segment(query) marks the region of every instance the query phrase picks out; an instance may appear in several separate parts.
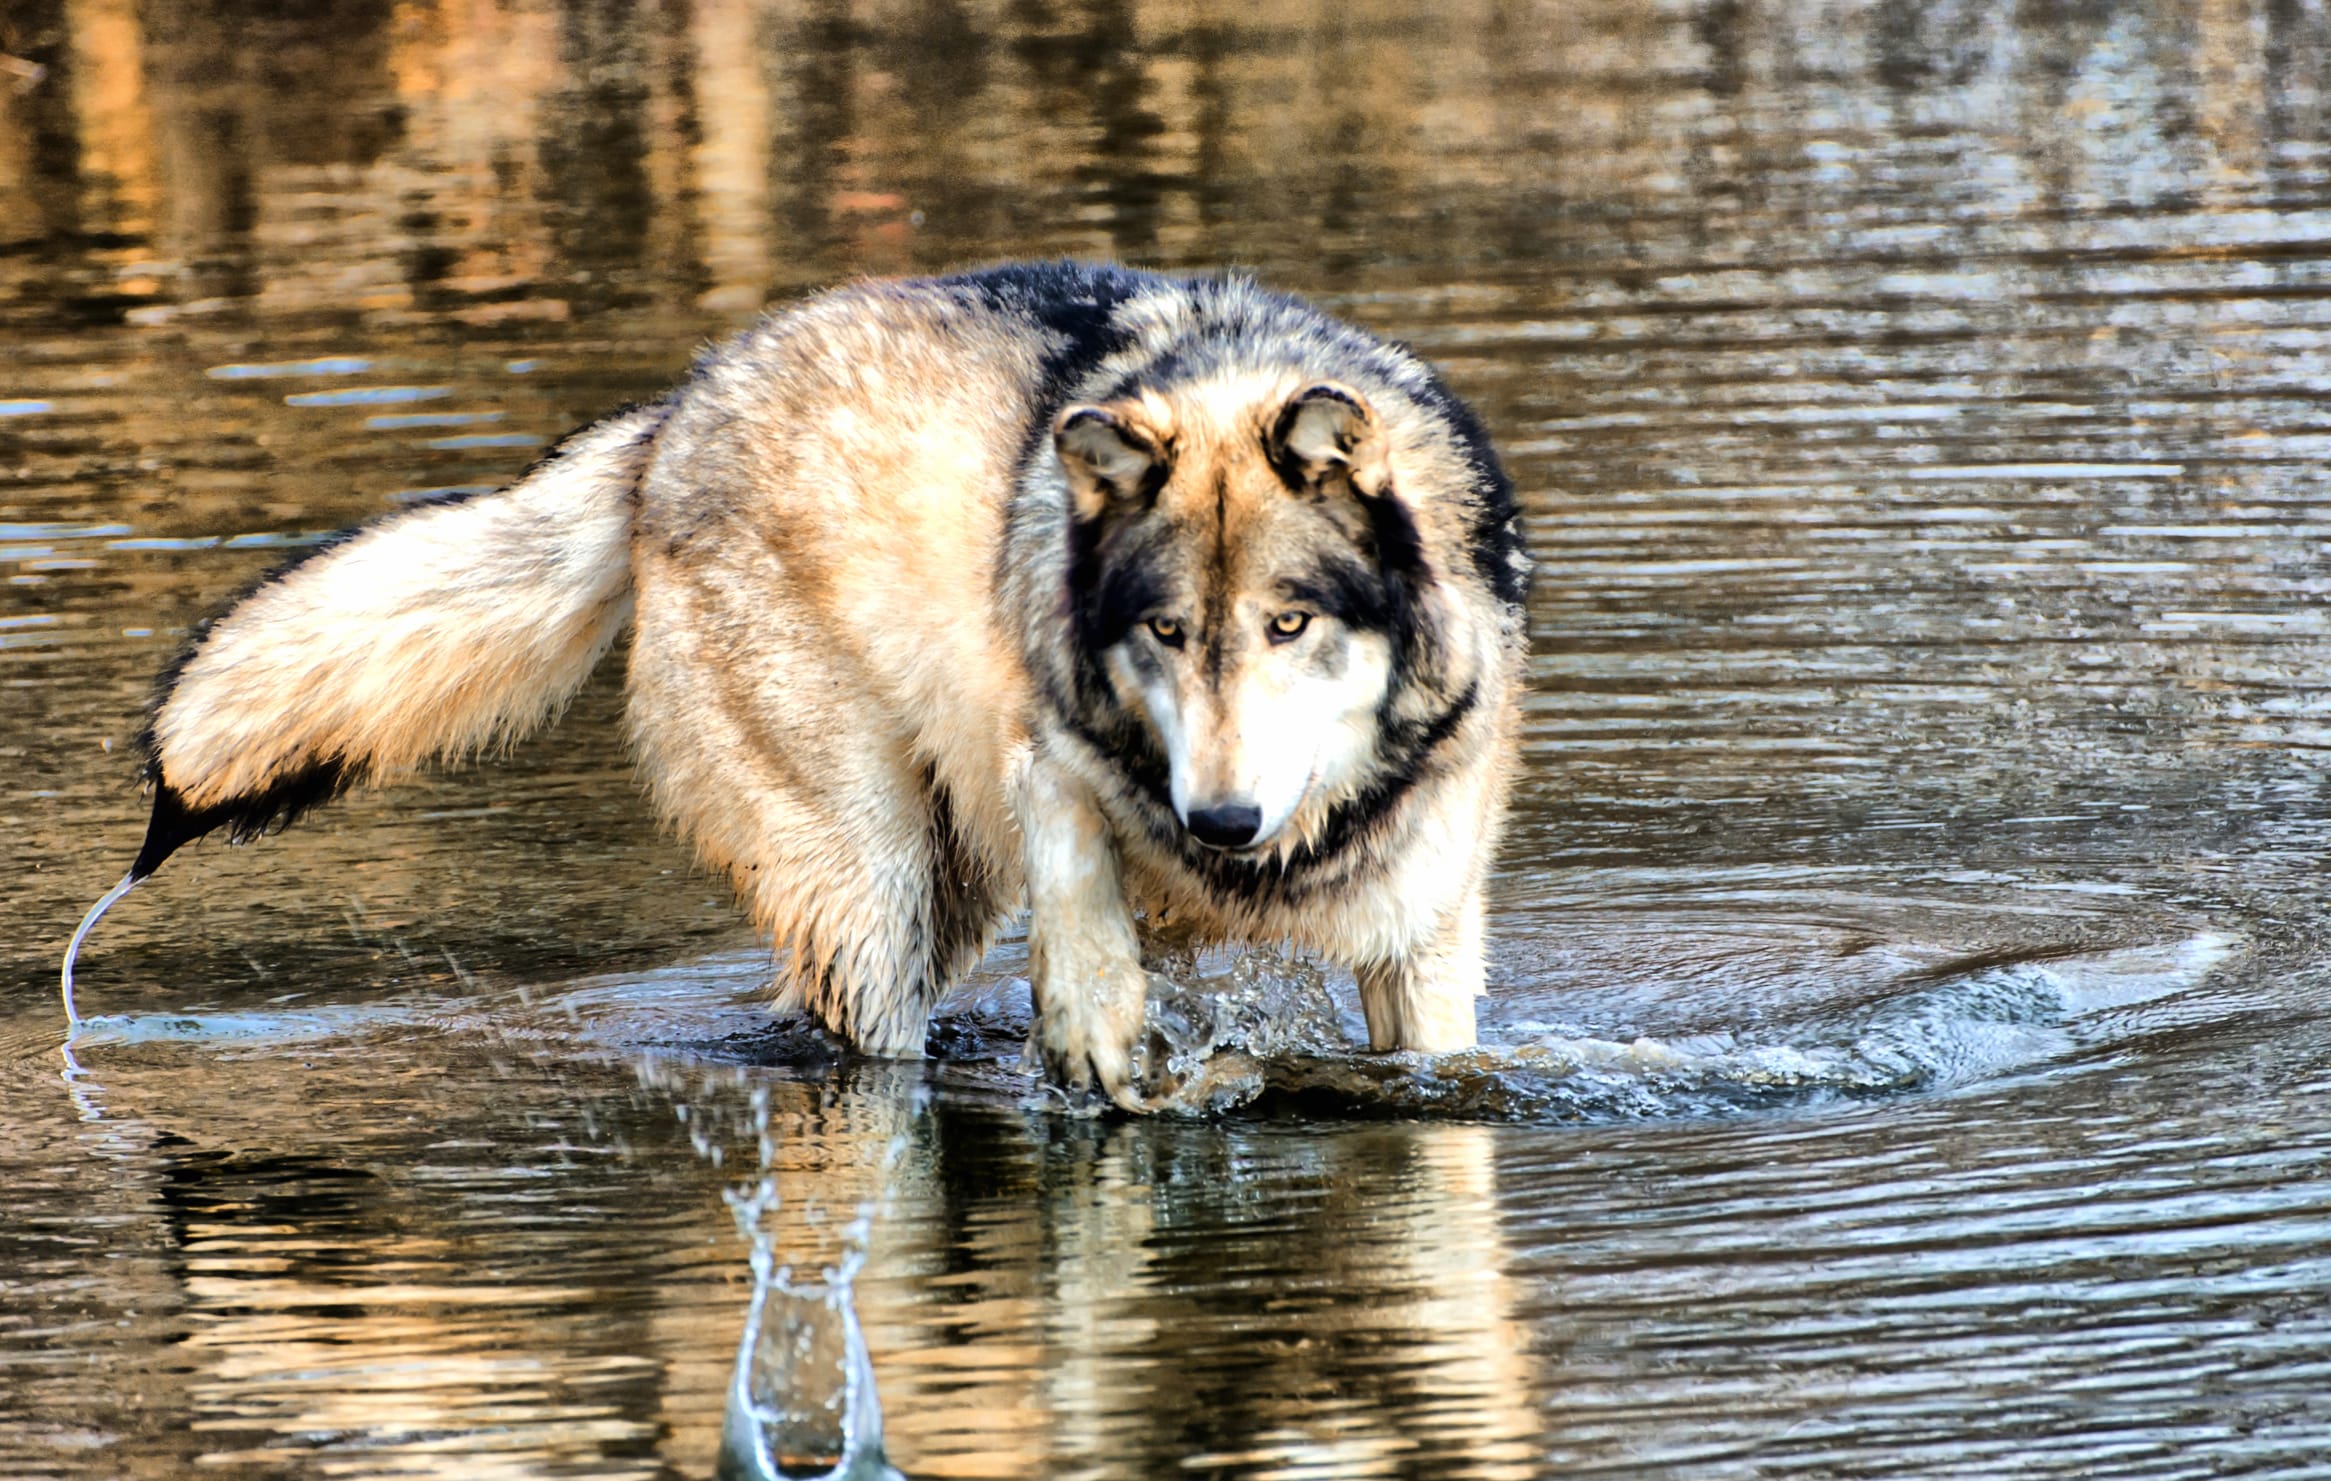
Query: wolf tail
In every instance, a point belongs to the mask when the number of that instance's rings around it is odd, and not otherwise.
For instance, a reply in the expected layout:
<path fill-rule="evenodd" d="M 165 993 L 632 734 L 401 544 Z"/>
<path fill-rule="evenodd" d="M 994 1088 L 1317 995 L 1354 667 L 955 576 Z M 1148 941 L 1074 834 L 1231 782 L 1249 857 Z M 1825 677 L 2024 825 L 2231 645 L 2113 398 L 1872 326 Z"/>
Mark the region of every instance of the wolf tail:
<path fill-rule="evenodd" d="M 658 403 L 622 413 L 573 436 L 513 486 L 480 498 L 418 507 L 370 526 L 273 576 L 208 627 L 163 683 L 144 742 L 146 775 L 155 787 L 153 817 L 129 878 L 142 880 L 182 845 L 222 827 L 239 842 L 281 825 L 356 784 L 391 777 L 431 758 L 459 756 L 524 735 L 565 705 L 618 634 L 631 612 L 630 543 L 633 497 L 667 410 Z"/>
<path fill-rule="evenodd" d="M 658 402 L 620 414 L 574 435 L 514 485 L 482 498 L 423 506 L 371 525 L 272 576 L 204 630 L 162 684 L 142 746 L 155 801 L 145 840 L 127 875 L 85 916 L 66 951 L 60 982 L 69 1023 L 79 1031 L 72 972 L 79 948 L 104 912 L 183 845 L 221 828 L 240 842 L 282 825 L 358 783 L 387 778 L 433 757 L 462 755 L 528 733 L 570 700 L 622 628 L 631 611 L 630 549 L 633 497 L 669 408 Z"/>

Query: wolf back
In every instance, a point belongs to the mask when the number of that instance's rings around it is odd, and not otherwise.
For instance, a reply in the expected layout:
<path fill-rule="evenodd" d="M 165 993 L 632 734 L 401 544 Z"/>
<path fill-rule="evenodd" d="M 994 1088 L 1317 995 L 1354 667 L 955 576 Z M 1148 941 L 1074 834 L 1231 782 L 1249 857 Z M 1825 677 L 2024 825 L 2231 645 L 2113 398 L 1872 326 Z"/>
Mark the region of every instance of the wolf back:
<path fill-rule="evenodd" d="M 1061 262 L 848 286 L 779 313 L 701 357 L 682 387 L 577 434 L 507 490 L 393 515 L 275 575 L 203 631 L 158 695 L 144 750 L 156 808 L 133 878 L 209 830 L 249 837 L 352 786 L 501 743 L 555 715 L 629 620 L 628 726 L 656 806 L 736 888 L 778 950 L 778 993 L 869 1053 L 919 1054 L 930 1007 L 1028 904 L 1038 1041 L 1054 1076 L 1138 1104 L 1128 1060 L 1141 1009 L 1136 914 L 1228 941 L 1294 941 L 1355 969 L 1377 1047 L 1450 1048 L 1469 1041 L 1480 978 L 1480 890 L 1513 766 L 1529 569 L 1512 491 L 1479 423 L 1416 356 L 1243 278 L 1183 278 Z"/>

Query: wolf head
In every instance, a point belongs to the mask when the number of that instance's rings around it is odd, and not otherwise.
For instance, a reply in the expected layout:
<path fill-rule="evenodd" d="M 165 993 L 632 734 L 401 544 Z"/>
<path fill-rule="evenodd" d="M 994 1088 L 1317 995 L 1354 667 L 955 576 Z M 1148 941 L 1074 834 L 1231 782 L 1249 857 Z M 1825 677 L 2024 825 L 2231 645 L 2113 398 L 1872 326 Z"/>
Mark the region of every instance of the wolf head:
<path fill-rule="evenodd" d="M 1163 762 L 1166 797 L 1186 834 L 1215 851 L 1238 852 L 1305 844 L 1336 803 L 1369 783 L 1382 758 L 1392 696 L 1430 643 L 1432 582 L 1416 521 L 1394 481 L 1391 442 L 1375 408 L 1350 384 L 1278 373 L 1251 374 L 1065 408 L 1053 421 L 1053 437 L 1070 495 L 1070 591 L 1079 641 L 1122 712 L 1133 718 Z"/>

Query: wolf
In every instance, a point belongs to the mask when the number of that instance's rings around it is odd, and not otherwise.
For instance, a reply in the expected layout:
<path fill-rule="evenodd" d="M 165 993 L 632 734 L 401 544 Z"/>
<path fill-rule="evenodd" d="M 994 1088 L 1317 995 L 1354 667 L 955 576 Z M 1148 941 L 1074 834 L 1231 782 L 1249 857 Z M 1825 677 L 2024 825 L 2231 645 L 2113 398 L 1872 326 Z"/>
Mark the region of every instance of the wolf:
<path fill-rule="evenodd" d="M 141 748 L 154 810 L 123 891 L 188 842 L 219 829 L 240 842 L 282 825 L 346 789 L 511 742 L 558 712 L 629 623 L 628 732 L 656 807 L 735 888 L 777 948 L 777 998 L 873 1056 L 919 1056 L 933 1004 L 1025 906 L 1036 1048 L 1055 1083 L 1141 1109 L 1134 1054 L 1146 996 L 1137 918 L 1224 943 L 1293 943 L 1354 972 L 1373 1048 L 1446 1052 L 1471 1045 L 1483 979 L 1483 888 L 1516 762 L 1530 564 L 1512 488 L 1479 421 L 1422 359 L 1243 276 L 1187 277 L 1060 261 L 847 285 L 801 302 L 700 356 L 680 388 L 577 432 L 506 489 L 411 507 L 307 554 L 204 626 L 160 684 Z"/>

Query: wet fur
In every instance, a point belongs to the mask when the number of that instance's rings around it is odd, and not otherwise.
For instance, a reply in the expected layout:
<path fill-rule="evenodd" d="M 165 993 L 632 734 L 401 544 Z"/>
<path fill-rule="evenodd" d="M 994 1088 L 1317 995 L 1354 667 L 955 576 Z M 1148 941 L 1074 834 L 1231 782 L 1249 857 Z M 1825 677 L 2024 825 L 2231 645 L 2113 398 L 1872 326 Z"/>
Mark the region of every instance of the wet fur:
<path fill-rule="evenodd" d="M 1059 263 L 846 287 L 779 314 L 705 356 L 678 392 L 584 431 L 507 491 L 387 519 L 265 584 L 208 630 L 161 696 L 150 731 L 157 814 L 138 872 L 211 827 L 246 835 L 339 789 L 518 735 L 561 707 L 630 618 L 629 727 L 656 804 L 736 886 L 779 948 L 781 993 L 871 1053 L 919 1054 L 930 1007 L 1026 901 L 1041 1045 L 1055 1076 L 1137 1102 L 1127 1063 L 1142 995 L 1132 913 L 1164 914 L 1224 940 L 1295 941 L 1355 968 L 1378 1046 L 1448 1048 L 1469 1041 L 1480 978 L 1480 889 L 1514 758 L 1527 567 L 1510 490 L 1477 423 L 1418 359 L 1243 279 L 1194 280 Z M 1215 695 L 1350 691 L 1367 702 L 1334 743 L 1347 775 L 1306 795 L 1263 847 L 1227 854 L 1196 841 L 1180 817 L 1154 698 L 1167 692 L 1144 624 L 1175 601 L 1188 606 L 1193 645 L 1171 691 L 1214 730 L 1179 740 L 1185 787 L 1216 787 L 1235 754 L 1285 738 L 1245 735 Z M 1300 656 L 1255 638 L 1275 604 L 1316 614 Z"/>

